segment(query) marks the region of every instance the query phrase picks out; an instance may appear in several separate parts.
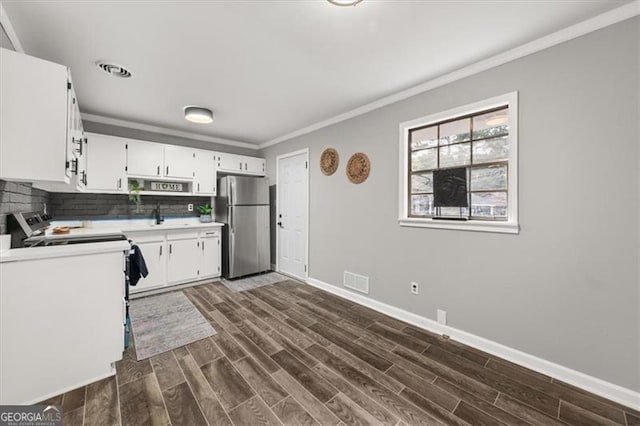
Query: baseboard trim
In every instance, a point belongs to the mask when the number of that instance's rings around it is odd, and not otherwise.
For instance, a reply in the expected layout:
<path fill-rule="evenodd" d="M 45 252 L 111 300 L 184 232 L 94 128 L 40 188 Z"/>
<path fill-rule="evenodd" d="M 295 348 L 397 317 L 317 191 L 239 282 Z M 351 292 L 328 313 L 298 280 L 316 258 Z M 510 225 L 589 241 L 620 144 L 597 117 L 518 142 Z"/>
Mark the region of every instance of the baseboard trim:
<path fill-rule="evenodd" d="M 438 334 L 445 334 L 454 340 L 525 367 L 575 386 L 636 410 L 640 410 L 640 393 L 566 367 L 470 333 L 448 326 L 440 324 L 433 320 L 375 300 L 365 295 L 357 294 L 347 290 L 310 277 L 306 280 L 308 284 L 372 309 L 416 326 Z"/>

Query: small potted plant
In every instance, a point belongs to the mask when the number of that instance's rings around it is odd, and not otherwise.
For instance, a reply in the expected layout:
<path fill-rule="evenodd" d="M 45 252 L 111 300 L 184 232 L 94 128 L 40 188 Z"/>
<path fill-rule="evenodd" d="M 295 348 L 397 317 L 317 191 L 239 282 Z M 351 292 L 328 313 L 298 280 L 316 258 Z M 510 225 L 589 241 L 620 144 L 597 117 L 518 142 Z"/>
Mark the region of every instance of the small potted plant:
<path fill-rule="evenodd" d="M 211 216 L 212 211 L 212 207 L 210 205 L 206 204 L 204 205 L 198 206 L 198 210 L 200 214 L 200 221 L 203 223 L 209 223 L 213 221 L 212 214 Z"/>
<path fill-rule="evenodd" d="M 140 185 L 139 181 L 134 179 L 129 181 L 129 200 L 134 202 L 136 206 L 135 214 L 139 214 L 143 212 L 142 207 L 142 202 L 140 192 L 143 189 Z"/>

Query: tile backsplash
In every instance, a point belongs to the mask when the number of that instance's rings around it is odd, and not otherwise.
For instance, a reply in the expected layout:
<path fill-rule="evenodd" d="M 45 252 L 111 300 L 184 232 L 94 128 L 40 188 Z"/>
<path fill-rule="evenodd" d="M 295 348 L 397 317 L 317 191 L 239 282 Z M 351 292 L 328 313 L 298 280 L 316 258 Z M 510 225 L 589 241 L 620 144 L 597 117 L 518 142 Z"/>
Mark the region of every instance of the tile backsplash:
<path fill-rule="evenodd" d="M 168 217 L 200 216 L 197 210 L 198 205 L 211 204 L 211 197 L 142 195 L 141 213 L 136 213 L 136 205 L 128 199 L 128 194 L 100 194 L 78 193 L 50 193 L 50 212 L 55 220 L 88 220 L 111 219 L 130 219 L 153 218 L 156 204 L 160 204 L 161 215 Z M 188 204 L 194 204 L 194 210 L 189 212 L 187 208 Z"/>
<path fill-rule="evenodd" d="M 45 191 L 32 187 L 30 183 L 19 183 L 0 180 L 0 234 L 7 234 L 6 223 L 8 213 L 23 212 L 32 212 L 30 211 L 42 212 L 45 204 L 49 204 L 49 193 Z"/>

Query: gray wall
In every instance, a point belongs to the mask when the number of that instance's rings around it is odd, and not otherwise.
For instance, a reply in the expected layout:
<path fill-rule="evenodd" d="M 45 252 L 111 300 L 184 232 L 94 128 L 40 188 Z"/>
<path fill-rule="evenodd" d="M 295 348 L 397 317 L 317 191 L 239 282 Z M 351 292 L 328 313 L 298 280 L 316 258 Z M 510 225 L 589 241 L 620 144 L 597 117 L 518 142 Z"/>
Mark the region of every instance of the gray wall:
<path fill-rule="evenodd" d="M 266 149 L 270 178 L 275 182 L 276 155 L 310 147 L 310 277 L 341 286 L 344 269 L 369 276 L 371 298 L 435 320 L 437 308 L 447 310 L 449 325 L 631 389 L 640 390 L 639 343 L 639 197 L 638 62 L 639 18 L 635 18 L 510 63 Z M 516 235 L 399 227 L 398 220 L 398 123 L 513 91 L 519 91 L 519 199 L 521 233 Z M 344 167 L 350 155 L 360 150 L 368 154 L 373 165 L 369 179 L 359 186 L 348 183 Z M 326 147 L 335 147 L 340 153 L 340 170 L 330 178 L 320 174 L 318 157 Z M 409 281 L 420 282 L 420 295 L 410 295 Z"/>
<path fill-rule="evenodd" d="M 0 180 L 0 234 L 7 234 L 6 222 L 8 213 L 25 212 L 42 212 L 45 203 L 49 204 L 49 192 L 34 188 L 29 183 L 17 183 Z"/>
<path fill-rule="evenodd" d="M 87 121 L 83 121 L 83 126 L 85 131 L 90 132 L 128 138 L 143 140 L 174 145 L 185 146 L 214 151 L 225 152 L 242 155 L 254 156 L 258 156 L 258 150 L 237 147 L 229 145 L 220 144 L 183 138 L 151 132 Z"/>
<path fill-rule="evenodd" d="M 153 218 L 156 204 L 160 202 L 161 214 L 167 218 L 174 217 L 199 216 L 197 206 L 211 203 L 211 197 L 169 196 L 141 195 L 142 204 L 140 213 L 136 213 L 136 208 L 134 203 L 128 199 L 128 195 L 112 194 L 66 193 L 49 193 L 50 201 L 50 212 L 55 220 L 90 220 L 113 219 L 130 219 Z M 194 205 L 194 210 L 190 213 L 187 207 L 189 203 Z"/>

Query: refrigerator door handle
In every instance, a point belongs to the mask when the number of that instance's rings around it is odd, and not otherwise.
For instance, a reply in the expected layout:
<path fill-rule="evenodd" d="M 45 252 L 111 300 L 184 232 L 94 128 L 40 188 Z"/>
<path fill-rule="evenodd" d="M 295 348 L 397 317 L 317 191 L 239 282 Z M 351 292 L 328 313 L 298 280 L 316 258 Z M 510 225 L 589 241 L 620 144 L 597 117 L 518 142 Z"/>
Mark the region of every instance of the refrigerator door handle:
<path fill-rule="evenodd" d="M 228 203 L 229 205 L 233 205 L 233 200 L 234 196 L 233 191 L 234 191 L 233 180 L 232 178 L 228 178 L 229 189 L 228 198 Z"/>
<path fill-rule="evenodd" d="M 229 230 L 230 234 L 236 233 L 233 225 L 233 219 L 234 211 L 233 206 L 229 206 L 228 209 L 228 214 Z"/>

